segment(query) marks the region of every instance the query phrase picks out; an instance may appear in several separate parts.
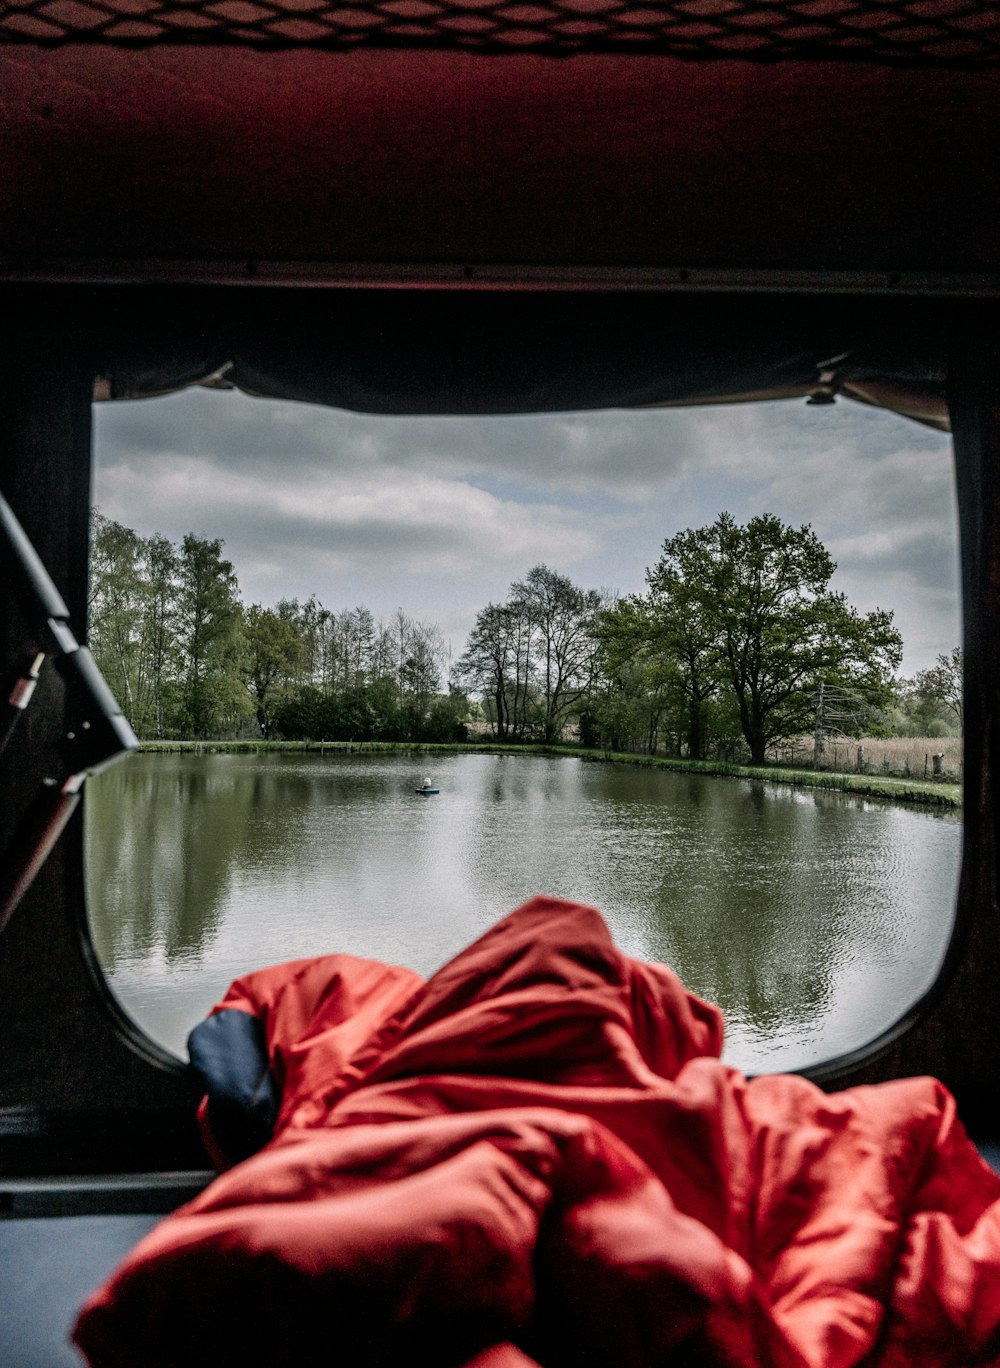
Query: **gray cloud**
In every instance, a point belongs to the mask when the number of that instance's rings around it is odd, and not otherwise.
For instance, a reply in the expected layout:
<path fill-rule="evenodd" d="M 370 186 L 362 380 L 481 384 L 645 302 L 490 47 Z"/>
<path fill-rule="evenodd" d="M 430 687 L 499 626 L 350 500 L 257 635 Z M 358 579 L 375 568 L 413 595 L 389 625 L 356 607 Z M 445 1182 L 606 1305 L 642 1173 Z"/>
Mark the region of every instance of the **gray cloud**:
<path fill-rule="evenodd" d="M 475 417 L 378 417 L 287 402 L 255 400 L 236 393 L 193 391 L 137 404 L 104 406 L 98 414 L 97 433 L 108 462 L 211 457 L 217 465 L 242 473 L 280 474 L 288 480 L 329 469 L 356 472 L 417 470 L 430 475 L 480 477 L 500 488 L 514 481 L 537 492 L 558 491 L 561 497 L 595 494 L 640 500 L 678 475 L 692 449 L 687 413 L 646 412 Z"/>
<path fill-rule="evenodd" d="M 638 591 L 666 536 L 711 521 L 726 507 L 740 520 L 767 510 L 794 524 L 810 521 L 839 564 L 835 585 L 861 608 L 892 607 L 907 644 L 906 670 L 918 669 L 957 642 L 954 511 L 948 443 L 944 437 L 890 415 L 842 402 L 830 409 L 785 403 L 708 409 L 482 418 L 380 418 L 224 393 L 189 392 L 159 400 L 99 407 L 95 424 L 97 456 L 95 498 L 105 513 L 147 534 L 158 530 L 176 540 L 189 531 L 224 538 L 248 601 L 315 594 L 332 608 L 366 602 L 378 615 L 399 606 L 442 625 L 460 651 L 477 610 L 540 560 L 589 586 Z"/>

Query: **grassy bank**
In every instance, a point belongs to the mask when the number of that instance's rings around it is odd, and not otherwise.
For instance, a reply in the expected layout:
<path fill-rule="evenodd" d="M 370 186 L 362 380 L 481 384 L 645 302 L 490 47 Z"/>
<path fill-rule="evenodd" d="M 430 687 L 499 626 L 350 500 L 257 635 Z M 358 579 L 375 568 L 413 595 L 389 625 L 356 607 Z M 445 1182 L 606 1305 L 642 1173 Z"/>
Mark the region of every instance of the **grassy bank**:
<path fill-rule="evenodd" d="M 592 750 L 565 745 L 549 746 L 538 744 L 511 745 L 487 741 L 458 743 L 332 742 L 246 741 L 144 741 L 139 748 L 145 753 L 250 754 L 278 753 L 341 754 L 468 754 L 483 753 L 574 756 L 590 762 L 624 764 L 629 766 L 763 781 L 802 787 L 832 790 L 902 802 L 957 808 L 961 806 L 961 787 L 958 783 L 829 771 L 773 765 L 756 766 Z"/>
<path fill-rule="evenodd" d="M 757 766 L 611 753 L 596 755 L 592 752 L 581 752 L 583 758 L 724 777 L 751 779 L 794 786 L 832 790 L 898 801 L 956 808 L 961 807 L 961 785 L 952 782 L 919 780 L 778 766 Z"/>

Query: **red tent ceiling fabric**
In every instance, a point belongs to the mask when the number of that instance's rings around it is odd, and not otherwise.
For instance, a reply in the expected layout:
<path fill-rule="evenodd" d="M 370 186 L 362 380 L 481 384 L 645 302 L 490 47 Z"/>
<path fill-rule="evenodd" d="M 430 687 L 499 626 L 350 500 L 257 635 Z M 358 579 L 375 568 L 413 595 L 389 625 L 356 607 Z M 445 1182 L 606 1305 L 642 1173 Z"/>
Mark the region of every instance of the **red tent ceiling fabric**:
<path fill-rule="evenodd" d="M 338 955 L 249 974 L 219 1007 L 258 1015 L 285 1095 L 274 1139 L 153 1231 L 84 1309 L 75 1336 L 95 1368 L 295 1364 L 316 1360 L 317 1346 L 343 1364 L 515 1366 L 713 1364 L 758 1368 L 1000 1364 L 1000 1180 L 976 1155 L 941 1084 L 920 1078 L 829 1095 L 797 1076 L 747 1079 L 719 1061 L 723 1023 L 718 1009 L 687 992 L 670 970 L 622 956 L 595 909 L 539 896 L 511 914 L 424 984 L 412 973 Z"/>
<path fill-rule="evenodd" d="M 960 0 L 709 0 L 263 0 L 8 0 L 0 5 L 0 42 L 56 45 L 74 43 L 138 46 L 161 44 L 231 44 L 273 48 L 303 46 L 349 49 L 365 46 L 428 46 L 475 51 L 550 53 L 629 51 L 695 58 L 718 57 L 769 61 L 806 58 L 859 60 L 895 64 L 983 65 L 1000 59 L 1000 6 Z"/>
<path fill-rule="evenodd" d="M 412 287 L 754 289 L 994 296 L 1000 279 L 998 148 L 1000 144 L 999 64 L 904 67 L 868 62 L 708 60 L 619 52 L 579 52 L 560 62 L 526 51 L 495 58 L 465 49 L 316 51 L 194 46 L 127 50 L 89 41 L 51 49 L 0 43 L 0 136 L 6 193 L 0 200 L 0 279 L 37 281 L 341 285 Z"/>

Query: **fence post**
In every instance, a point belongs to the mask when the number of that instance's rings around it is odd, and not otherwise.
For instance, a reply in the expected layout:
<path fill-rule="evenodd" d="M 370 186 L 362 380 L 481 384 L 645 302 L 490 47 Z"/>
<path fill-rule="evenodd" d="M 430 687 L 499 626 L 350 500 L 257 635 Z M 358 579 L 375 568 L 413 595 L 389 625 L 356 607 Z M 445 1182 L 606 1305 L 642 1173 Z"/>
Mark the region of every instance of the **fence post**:
<path fill-rule="evenodd" d="M 817 684 L 815 714 L 814 747 L 814 767 L 818 769 L 825 752 L 824 723 L 823 713 L 824 693 L 824 684 L 822 680 Z"/>
<path fill-rule="evenodd" d="M 864 772 L 865 764 L 865 753 L 863 745 L 858 745 L 857 750 L 857 772 L 860 773 Z"/>

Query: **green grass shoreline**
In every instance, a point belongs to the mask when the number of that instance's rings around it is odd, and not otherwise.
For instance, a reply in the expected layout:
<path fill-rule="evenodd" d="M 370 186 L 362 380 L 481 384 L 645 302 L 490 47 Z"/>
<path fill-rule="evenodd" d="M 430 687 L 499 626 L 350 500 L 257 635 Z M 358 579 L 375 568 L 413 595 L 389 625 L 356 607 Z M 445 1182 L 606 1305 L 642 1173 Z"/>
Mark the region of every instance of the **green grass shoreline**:
<path fill-rule="evenodd" d="M 351 753 L 474 754 L 478 753 L 573 756 L 589 762 L 619 764 L 720 777 L 749 779 L 807 788 L 825 789 L 899 802 L 955 808 L 961 807 L 961 785 L 954 783 L 793 768 L 786 766 L 756 766 L 592 750 L 565 745 L 501 744 L 494 742 L 432 743 L 373 742 L 199 741 L 142 741 L 139 753 L 251 754 L 262 753 Z"/>

